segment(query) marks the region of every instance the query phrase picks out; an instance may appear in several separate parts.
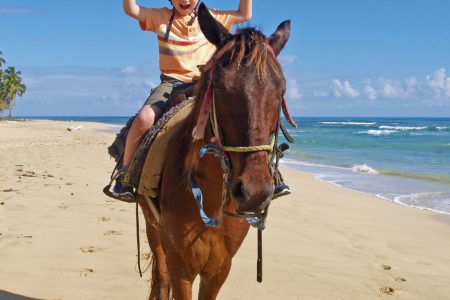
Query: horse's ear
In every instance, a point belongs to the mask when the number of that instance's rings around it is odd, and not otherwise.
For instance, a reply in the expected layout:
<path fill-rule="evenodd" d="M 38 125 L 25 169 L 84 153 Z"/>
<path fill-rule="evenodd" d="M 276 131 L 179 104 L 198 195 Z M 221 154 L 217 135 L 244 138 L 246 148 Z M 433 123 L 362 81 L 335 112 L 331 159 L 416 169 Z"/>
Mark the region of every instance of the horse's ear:
<path fill-rule="evenodd" d="M 279 25 L 277 29 L 268 39 L 270 45 L 274 50 L 276 55 L 278 56 L 281 51 L 284 47 L 288 40 L 290 35 L 291 26 L 290 25 L 290 20 L 286 20 Z"/>
<path fill-rule="evenodd" d="M 204 3 L 201 3 L 199 7 L 198 16 L 199 24 L 201 29 L 207 40 L 213 44 L 218 48 L 220 48 L 224 45 L 227 38 L 231 35 L 227 29 L 212 16 Z"/>

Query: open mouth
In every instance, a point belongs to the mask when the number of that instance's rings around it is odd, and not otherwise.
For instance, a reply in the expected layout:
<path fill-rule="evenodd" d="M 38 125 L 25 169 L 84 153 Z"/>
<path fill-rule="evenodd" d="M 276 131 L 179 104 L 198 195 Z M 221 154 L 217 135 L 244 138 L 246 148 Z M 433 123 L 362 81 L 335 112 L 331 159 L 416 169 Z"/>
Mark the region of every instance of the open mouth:
<path fill-rule="evenodd" d="M 190 8 L 190 4 L 180 4 L 180 8 L 183 10 L 188 10 Z"/>

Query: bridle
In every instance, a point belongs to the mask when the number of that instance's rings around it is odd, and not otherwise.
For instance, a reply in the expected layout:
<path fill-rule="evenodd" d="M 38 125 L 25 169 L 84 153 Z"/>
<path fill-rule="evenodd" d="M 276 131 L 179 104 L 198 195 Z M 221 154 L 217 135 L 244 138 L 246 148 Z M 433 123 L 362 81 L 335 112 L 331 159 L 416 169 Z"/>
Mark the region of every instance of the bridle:
<path fill-rule="evenodd" d="M 267 214 L 269 203 L 262 211 L 253 213 L 232 213 L 224 210 L 225 205 L 231 200 L 229 193 L 231 182 L 231 166 L 228 155 L 230 152 L 243 153 L 266 151 L 271 155 L 268 164 L 272 176 L 279 164 L 275 164 L 278 135 L 280 129 L 281 119 L 281 114 L 284 98 L 281 99 L 278 111 L 279 115 L 276 130 L 271 135 L 269 144 L 249 146 L 229 146 L 223 145 L 220 136 L 219 125 L 217 119 L 217 114 L 215 104 L 213 81 L 214 81 L 214 65 L 224 54 L 235 46 L 236 40 L 231 40 L 214 55 L 204 68 L 204 72 L 208 72 L 208 82 L 207 87 L 198 118 L 197 123 L 192 133 L 194 141 L 203 139 L 208 120 L 212 130 L 211 143 L 205 145 L 200 148 L 200 158 L 208 154 L 213 154 L 220 158 L 223 174 L 222 202 L 220 212 L 217 217 L 208 217 L 204 211 L 203 204 L 203 196 L 195 178 L 195 172 L 191 172 L 190 181 L 192 191 L 200 210 L 200 214 L 201 218 L 206 225 L 212 227 L 218 227 L 221 223 L 222 215 L 233 217 L 241 217 L 246 218 L 249 224 L 261 230 L 265 229 L 265 221 Z M 266 50 L 276 59 L 275 53 L 270 45 L 266 42 Z"/>

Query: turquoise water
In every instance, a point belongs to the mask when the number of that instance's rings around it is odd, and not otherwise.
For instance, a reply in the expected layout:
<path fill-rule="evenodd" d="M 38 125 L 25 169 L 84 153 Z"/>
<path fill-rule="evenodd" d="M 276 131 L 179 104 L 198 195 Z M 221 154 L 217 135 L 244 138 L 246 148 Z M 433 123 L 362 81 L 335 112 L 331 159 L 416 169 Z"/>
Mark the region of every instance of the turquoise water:
<path fill-rule="evenodd" d="M 404 205 L 450 214 L 450 118 L 349 118 L 301 117 L 295 119 L 300 128 L 288 130 L 295 140 L 282 161 L 283 165 L 302 171 L 315 174 L 316 178 L 342 187 L 367 193 Z M 31 119 L 69 120 L 78 121 L 91 121 L 124 126 L 129 117 L 23 117 Z"/>
<path fill-rule="evenodd" d="M 315 174 L 318 179 L 348 188 L 372 194 L 397 203 L 450 214 L 450 118 L 295 118 L 300 128 L 288 130 L 295 139 L 283 162 L 287 166 Z"/>
<path fill-rule="evenodd" d="M 127 121 L 130 117 L 126 116 L 118 116 L 120 117 L 114 116 L 115 117 L 109 116 L 19 116 L 15 118 L 21 119 L 40 120 L 44 120 L 67 121 L 90 122 L 97 122 L 115 125 L 125 125 Z"/>

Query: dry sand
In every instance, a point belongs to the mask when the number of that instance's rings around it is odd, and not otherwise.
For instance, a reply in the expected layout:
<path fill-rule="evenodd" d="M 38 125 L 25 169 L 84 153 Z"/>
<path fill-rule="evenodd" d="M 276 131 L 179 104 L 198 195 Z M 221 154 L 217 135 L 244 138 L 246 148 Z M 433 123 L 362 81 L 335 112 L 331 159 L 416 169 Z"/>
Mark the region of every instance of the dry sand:
<path fill-rule="evenodd" d="M 109 199 L 100 192 L 107 181 L 114 163 L 106 153 L 106 148 L 113 140 L 114 134 L 106 132 L 111 126 L 93 123 L 38 121 L 0 123 L 0 299 L 147 299 L 149 271 L 141 279 L 136 271 L 135 206 Z M 276 200 L 271 206 L 267 228 L 264 232 L 264 280 L 262 284 L 256 283 L 256 231 L 252 230 L 234 260 L 231 273 L 220 294 L 220 299 L 450 299 L 450 224 L 437 214 L 401 206 L 367 195 L 347 190 L 317 181 L 311 175 L 283 169 L 286 180 L 292 187 L 292 195 Z M 143 265 L 147 264 L 148 247 L 141 233 Z M 69 132 L 67 127 L 75 127 L 82 124 L 82 129 Z"/>

